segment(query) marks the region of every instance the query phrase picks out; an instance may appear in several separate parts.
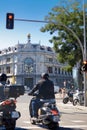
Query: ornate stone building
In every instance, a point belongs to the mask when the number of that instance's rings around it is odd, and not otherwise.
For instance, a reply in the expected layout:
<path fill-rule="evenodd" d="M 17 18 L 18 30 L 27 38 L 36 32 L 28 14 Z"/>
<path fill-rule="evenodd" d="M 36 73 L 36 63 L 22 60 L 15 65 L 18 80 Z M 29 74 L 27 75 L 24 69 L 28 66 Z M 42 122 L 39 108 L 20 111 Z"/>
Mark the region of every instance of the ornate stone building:
<path fill-rule="evenodd" d="M 15 79 L 15 83 L 25 85 L 31 88 L 40 78 L 42 72 L 48 72 L 50 76 L 50 78 L 54 81 L 55 85 L 57 85 L 61 87 L 68 85 L 72 82 L 72 74 L 71 72 L 67 72 L 62 69 L 63 65 L 58 62 L 56 58 L 56 54 L 52 48 L 51 47 L 43 46 L 39 45 L 41 44 L 33 44 L 30 42 L 30 38 L 28 35 L 28 42 L 24 44 L 23 43 L 19 43 L 13 47 L 9 47 L 6 49 L 0 51 L 0 74 L 2 73 L 6 73 L 10 82 L 14 82 L 11 80 Z"/>

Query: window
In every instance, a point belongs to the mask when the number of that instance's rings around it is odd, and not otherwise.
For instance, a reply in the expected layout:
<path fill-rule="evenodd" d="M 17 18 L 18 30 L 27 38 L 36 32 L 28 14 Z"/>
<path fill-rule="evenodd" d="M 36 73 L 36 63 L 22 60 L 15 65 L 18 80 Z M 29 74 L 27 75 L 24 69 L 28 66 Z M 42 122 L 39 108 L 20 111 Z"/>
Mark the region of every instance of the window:
<path fill-rule="evenodd" d="M 1 67 L 0 69 L 0 74 L 1 72 Z"/>
<path fill-rule="evenodd" d="M 45 50 L 45 47 L 44 46 L 40 46 L 40 48 L 41 50 Z"/>
<path fill-rule="evenodd" d="M 47 47 L 47 51 L 52 51 L 52 48 L 51 47 Z"/>
<path fill-rule="evenodd" d="M 11 62 L 9 61 L 12 59 L 8 58 L 6 60 L 7 62 Z"/>
<path fill-rule="evenodd" d="M 1 58 L 0 60 L 0 65 L 1 63 Z"/>
<path fill-rule="evenodd" d="M 49 62 L 53 62 L 53 58 L 49 58 Z"/>
<path fill-rule="evenodd" d="M 17 62 L 17 57 L 18 56 L 14 55 L 14 62 Z"/>
<path fill-rule="evenodd" d="M 33 69 L 34 62 L 32 58 L 26 58 L 24 61 L 24 66 L 25 72 L 30 73 L 34 70 Z"/>
<path fill-rule="evenodd" d="M 60 74 L 60 68 L 58 68 L 58 74 Z"/>
<path fill-rule="evenodd" d="M 57 74 L 57 68 L 55 66 L 55 74 Z"/>
<path fill-rule="evenodd" d="M 53 73 L 53 68 L 52 67 L 48 67 L 48 73 Z"/>
<path fill-rule="evenodd" d="M 9 66 L 7 67 L 6 68 L 6 73 L 10 73 L 10 66 Z"/>

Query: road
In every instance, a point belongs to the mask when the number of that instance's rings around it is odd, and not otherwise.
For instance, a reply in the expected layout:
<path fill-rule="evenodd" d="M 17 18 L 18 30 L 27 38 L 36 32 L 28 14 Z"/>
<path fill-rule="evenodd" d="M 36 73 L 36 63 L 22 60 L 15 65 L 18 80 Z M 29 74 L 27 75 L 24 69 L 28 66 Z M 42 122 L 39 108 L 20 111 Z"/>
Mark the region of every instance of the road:
<path fill-rule="evenodd" d="M 87 108 L 85 108 L 78 106 L 74 106 L 70 103 L 66 104 L 60 103 L 59 103 L 58 107 L 59 105 L 59 109 L 61 112 L 61 117 L 60 126 L 66 128 L 72 128 L 74 130 L 87 130 L 87 122 L 86 124 L 87 118 Z"/>
<path fill-rule="evenodd" d="M 58 98 L 56 98 L 58 108 L 59 108 L 61 115 L 61 120 L 59 124 L 60 124 L 60 128 L 58 129 L 57 127 L 57 130 L 87 130 L 87 109 L 86 107 L 74 106 L 70 103 L 66 104 L 64 104 L 61 102 L 63 101 Z M 16 129 L 17 130 L 47 130 L 47 128 L 41 125 L 37 126 L 39 125 L 32 125 L 30 122 L 29 114 L 28 107 L 29 109 L 29 104 L 31 97 L 26 94 L 24 96 L 20 96 L 17 100 L 17 110 L 21 112 L 21 118 L 17 120 Z M 2 129 L 1 127 L 0 130 L 2 130 Z M 4 127 L 3 129 L 4 130 Z"/>

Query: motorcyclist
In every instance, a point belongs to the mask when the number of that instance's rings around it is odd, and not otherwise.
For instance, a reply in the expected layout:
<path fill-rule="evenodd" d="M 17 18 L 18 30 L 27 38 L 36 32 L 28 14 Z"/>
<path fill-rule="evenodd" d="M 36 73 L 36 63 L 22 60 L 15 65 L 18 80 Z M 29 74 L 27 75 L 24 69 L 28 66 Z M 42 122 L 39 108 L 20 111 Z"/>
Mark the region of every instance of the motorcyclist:
<path fill-rule="evenodd" d="M 5 85 L 7 80 L 7 75 L 3 73 L 2 73 L 0 77 L 0 83 L 3 85 Z"/>
<path fill-rule="evenodd" d="M 4 73 L 3 72 L 0 76 L 0 98 L 1 100 L 5 99 L 6 95 L 5 94 L 5 87 L 7 86 L 5 86 L 7 79 L 7 75 Z"/>
<path fill-rule="evenodd" d="M 37 118 L 38 114 L 38 108 L 41 107 L 42 103 L 41 103 L 40 99 L 46 99 L 44 100 L 49 99 L 55 99 L 54 89 L 54 85 L 53 80 L 52 82 L 49 78 L 49 74 L 47 73 L 42 73 L 41 78 L 42 76 L 41 80 L 38 81 L 38 82 L 34 87 L 29 93 L 29 95 L 30 95 L 36 92 L 37 90 L 38 92 L 37 98 L 32 101 L 32 112 L 31 116 L 35 118 Z"/>

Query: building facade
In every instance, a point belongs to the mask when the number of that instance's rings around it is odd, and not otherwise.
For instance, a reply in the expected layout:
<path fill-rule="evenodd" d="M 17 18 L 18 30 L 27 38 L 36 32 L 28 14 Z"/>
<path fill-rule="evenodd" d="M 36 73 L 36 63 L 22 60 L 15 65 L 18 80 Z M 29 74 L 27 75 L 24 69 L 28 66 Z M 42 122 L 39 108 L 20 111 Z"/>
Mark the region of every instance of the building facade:
<path fill-rule="evenodd" d="M 6 73 L 11 84 L 12 83 L 14 79 L 15 83 L 24 85 L 30 88 L 32 88 L 33 85 L 37 83 L 37 82 L 40 78 L 41 77 L 41 73 L 45 72 L 49 73 L 51 79 L 54 81 L 55 85 L 57 85 L 61 87 L 65 86 L 70 85 L 73 79 L 72 76 L 72 72 L 67 72 L 62 69 L 63 66 L 65 66 L 61 64 L 57 61 L 56 54 L 52 48 L 51 47 L 43 46 L 39 45 L 41 44 L 32 44 L 30 41 L 30 39 L 28 39 L 28 42 L 24 44 L 23 43 L 19 43 L 13 47 L 9 47 L 6 49 L 0 51 L 0 74 L 5 73 Z"/>

